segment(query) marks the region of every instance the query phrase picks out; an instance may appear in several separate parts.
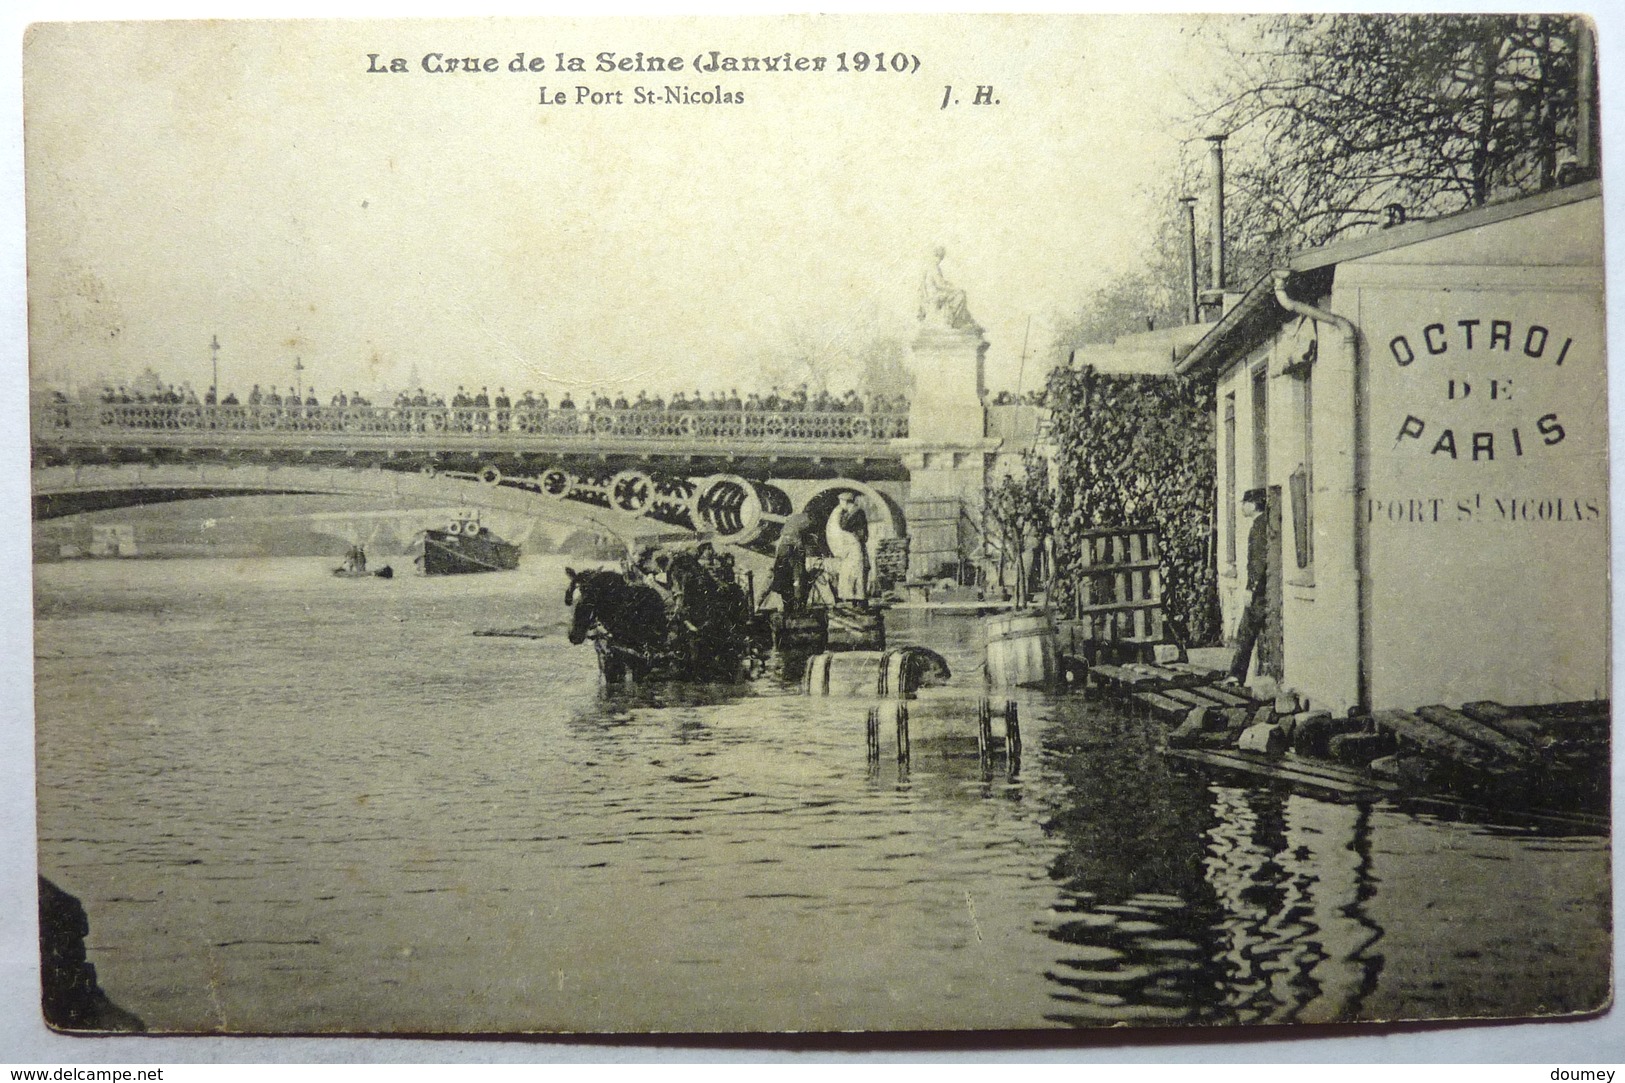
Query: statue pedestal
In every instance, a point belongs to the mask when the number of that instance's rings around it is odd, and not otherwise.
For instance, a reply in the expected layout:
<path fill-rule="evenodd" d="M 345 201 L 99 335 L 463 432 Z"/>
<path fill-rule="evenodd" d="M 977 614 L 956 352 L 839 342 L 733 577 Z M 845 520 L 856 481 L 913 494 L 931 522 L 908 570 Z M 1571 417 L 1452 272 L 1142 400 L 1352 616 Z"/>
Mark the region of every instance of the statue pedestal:
<path fill-rule="evenodd" d="M 988 344 L 978 327 L 954 328 L 926 324 L 913 343 L 910 363 L 914 378 L 909 421 L 909 439 L 894 442 L 910 474 L 906 513 L 911 541 L 909 576 L 936 576 L 981 557 L 981 514 L 988 458 L 999 442 L 985 437 L 984 366 Z"/>
<path fill-rule="evenodd" d="M 910 364 L 914 379 L 909 422 L 911 439 L 933 444 L 963 441 L 980 443 L 984 436 L 985 355 L 989 345 L 978 327 L 959 329 L 924 325 L 913 343 Z"/>

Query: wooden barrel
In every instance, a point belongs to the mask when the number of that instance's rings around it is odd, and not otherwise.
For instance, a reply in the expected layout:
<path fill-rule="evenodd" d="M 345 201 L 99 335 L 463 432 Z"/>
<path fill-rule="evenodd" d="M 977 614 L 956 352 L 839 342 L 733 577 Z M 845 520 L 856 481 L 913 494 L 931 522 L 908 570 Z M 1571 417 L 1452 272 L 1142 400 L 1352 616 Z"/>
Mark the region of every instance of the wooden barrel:
<path fill-rule="evenodd" d="M 939 654 L 926 648 L 906 647 L 889 651 L 848 651 L 823 653 L 813 656 L 809 661 L 803 683 L 805 694 L 816 696 L 845 696 L 905 698 L 913 695 L 924 687 L 939 687 L 951 676 L 946 662 Z"/>
<path fill-rule="evenodd" d="M 986 670 L 988 683 L 993 687 L 1007 687 L 1027 685 L 1051 685 L 1058 681 L 1060 672 L 1056 630 L 1053 619 L 1046 611 L 1018 611 L 983 619 L 983 625 L 986 636 Z"/>

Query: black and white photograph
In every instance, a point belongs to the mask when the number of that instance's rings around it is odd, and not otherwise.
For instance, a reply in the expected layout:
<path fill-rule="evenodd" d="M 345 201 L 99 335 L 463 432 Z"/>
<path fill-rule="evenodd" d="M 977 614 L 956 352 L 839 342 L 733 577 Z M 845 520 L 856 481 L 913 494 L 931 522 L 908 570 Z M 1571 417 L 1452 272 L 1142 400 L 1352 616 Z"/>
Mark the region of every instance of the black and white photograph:
<path fill-rule="evenodd" d="M 21 41 L 27 300 L 26 483 L 31 492 L 34 819 L 43 1025 L 64 1034 L 484 1036 L 828 1035 L 1585 1020 L 1613 1007 L 1610 487 L 1601 105 L 1597 26 L 1584 14 L 886 15 L 35 22 Z"/>

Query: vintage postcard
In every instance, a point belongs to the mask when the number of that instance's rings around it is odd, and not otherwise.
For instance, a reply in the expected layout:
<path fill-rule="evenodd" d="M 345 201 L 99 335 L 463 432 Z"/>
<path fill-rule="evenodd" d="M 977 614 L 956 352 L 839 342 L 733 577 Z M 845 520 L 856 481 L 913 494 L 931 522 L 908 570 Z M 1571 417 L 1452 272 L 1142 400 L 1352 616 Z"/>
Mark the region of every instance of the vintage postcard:
<path fill-rule="evenodd" d="M 42 1014 L 59 1031 L 254 1034 L 809 1033 L 1584 1017 L 1611 1006 L 1609 475 L 1596 29 L 1574 15 L 952 16 L 37 23 L 23 42 Z"/>

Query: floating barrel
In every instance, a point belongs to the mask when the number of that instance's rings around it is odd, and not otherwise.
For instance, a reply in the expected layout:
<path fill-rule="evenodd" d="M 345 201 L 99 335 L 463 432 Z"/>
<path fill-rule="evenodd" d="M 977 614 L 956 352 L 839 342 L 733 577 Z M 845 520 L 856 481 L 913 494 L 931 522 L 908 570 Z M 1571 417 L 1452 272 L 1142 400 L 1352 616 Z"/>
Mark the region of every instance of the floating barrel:
<path fill-rule="evenodd" d="M 889 651 L 846 651 L 821 653 L 809 661 L 804 683 L 806 693 L 815 696 L 866 696 L 909 697 L 923 688 L 940 686 L 950 678 L 946 661 L 936 652 L 920 647 L 905 647 Z"/>
<path fill-rule="evenodd" d="M 792 507 L 789 497 L 775 486 L 734 475 L 722 475 L 707 479 L 699 484 L 700 496 L 695 505 L 699 521 L 696 525 L 714 532 L 732 545 L 749 545 L 756 541 L 771 542 L 782 519 L 790 514 Z"/>
<path fill-rule="evenodd" d="M 983 626 L 986 636 L 986 669 L 988 684 L 994 687 L 1009 687 L 1023 685 L 1049 685 L 1057 682 L 1060 672 L 1056 629 L 1052 617 L 1046 612 L 1019 611 L 983 619 Z"/>
<path fill-rule="evenodd" d="M 984 695 L 972 696 L 949 689 L 937 689 L 907 700 L 884 701 L 871 708 L 865 727 L 870 761 L 876 760 L 887 733 L 895 730 L 898 761 L 903 764 L 916 757 L 931 758 L 944 767 L 955 761 L 979 762 L 985 777 L 994 767 L 1003 766 L 1012 778 L 1019 772 L 1022 740 L 1017 704 L 1007 700 L 999 710 Z"/>

